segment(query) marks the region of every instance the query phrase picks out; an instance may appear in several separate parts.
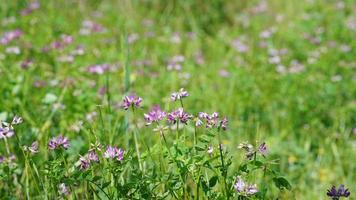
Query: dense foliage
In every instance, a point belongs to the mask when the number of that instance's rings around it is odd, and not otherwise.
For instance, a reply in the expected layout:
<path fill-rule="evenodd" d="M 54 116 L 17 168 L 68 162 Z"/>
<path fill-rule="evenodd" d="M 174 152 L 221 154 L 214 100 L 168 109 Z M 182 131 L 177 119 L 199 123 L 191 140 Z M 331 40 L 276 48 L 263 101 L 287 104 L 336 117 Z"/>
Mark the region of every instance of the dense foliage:
<path fill-rule="evenodd" d="M 352 0 L 336 1 L 308 0 L 296 1 L 270 0 L 208 1 L 198 0 L 176 1 L 147 0 L 65 1 L 16 1 L 3 1 L 0 6 L 0 143 L 0 199 L 272 199 L 331 199 L 352 198 L 356 177 L 356 114 L 355 59 L 356 3 Z"/>

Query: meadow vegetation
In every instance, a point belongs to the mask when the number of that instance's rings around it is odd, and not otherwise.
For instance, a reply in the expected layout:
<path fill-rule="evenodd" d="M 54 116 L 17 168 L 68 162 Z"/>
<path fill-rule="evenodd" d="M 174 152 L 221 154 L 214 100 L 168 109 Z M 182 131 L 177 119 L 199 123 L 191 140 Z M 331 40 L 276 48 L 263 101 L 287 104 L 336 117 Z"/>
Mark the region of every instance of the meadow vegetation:
<path fill-rule="evenodd" d="M 356 36 L 356 2 L 352 0 L 178 0 L 130 0 L 46 1 L 4 0 L 0 5 L 0 199 L 257 199 L 352 199 L 356 190 Z"/>

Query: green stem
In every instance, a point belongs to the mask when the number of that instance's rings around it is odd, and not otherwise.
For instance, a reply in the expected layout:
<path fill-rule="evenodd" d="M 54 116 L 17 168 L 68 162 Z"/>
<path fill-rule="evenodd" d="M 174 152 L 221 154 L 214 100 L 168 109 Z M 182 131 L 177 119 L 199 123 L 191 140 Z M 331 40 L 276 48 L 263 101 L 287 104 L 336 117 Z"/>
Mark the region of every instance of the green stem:
<path fill-rule="evenodd" d="M 137 136 L 138 128 L 137 122 L 136 121 L 134 117 L 134 120 L 133 119 L 136 131 L 135 129 L 134 133 L 134 139 L 136 152 L 138 160 L 140 171 L 143 171 L 141 160 L 140 152 L 139 147 Z M 133 106 L 132 107 L 133 114 L 135 118 L 135 110 Z"/>
<path fill-rule="evenodd" d="M 220 128 L 219 126 L 218 131 L 219 147 L 220 159 L 222 167 L 222 170 L 221 170 L 223 178 L 224 178 L 224 184 L 225 192 L 227 199 L 228 200 L 229 200 L 230 197 L 228 188 L 227 183 L 227 169 L 225 167 L 223 152 L 221 139 L 220 132 Z"/>

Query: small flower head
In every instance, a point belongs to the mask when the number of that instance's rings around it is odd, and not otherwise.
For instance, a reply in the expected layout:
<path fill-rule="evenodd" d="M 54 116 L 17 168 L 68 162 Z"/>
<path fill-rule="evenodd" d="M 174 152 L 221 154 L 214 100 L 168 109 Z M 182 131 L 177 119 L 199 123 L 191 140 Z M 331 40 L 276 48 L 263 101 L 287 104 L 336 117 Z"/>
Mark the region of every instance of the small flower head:
<path fill-rule="evenodd" d="M 94 162 L 99 162 L 99 158 L 95 151 L 96 150 L 89 150 L 87 154 L 85 156 L 81 156 L 79 160 L 79 167 L 81 170 L 85 170 L 89 168 L 91 163 Z"/>
<path fill-rule="evenodd" d="M 31 145 L 32 146 L 27 147 L 29 146 L 24 146 L 24 150 L 30 152 L 31 154 L 35 154 L 38 153 L 38 141 L 34 141 Z"/>
<path fill-rule="evenodd" d="M 211 156 L 214 150 L 213 146 L 211 145 L 209 145 L 208 148 L 207 153 Z"/>
<path fill-rule="evenodd" d="M 195 126 L 198 127 L 202 126 L 203 125 L 203 121 L 201 119 L 197 118 L 194 119 L 195 123 Z"/>
<path fill-rule="evenodd" d="M 239 193 L 243 192 L 245 188 L 245 182 L 239 177 L 238 176 L 236 182 L 234 186 L 235 190 Z"/>
<path fill-rule="evenodd" d="M 125 96 L 122 103 L 122 107 L 126 110 L 130 108 L 131 107 L 138 107 L 138 108 L 140 107 L 142 102 L 142 98 L 135 95 L 128 95 L 130 96 Z"/>
<path fill-rule="evenodd" d="M 220 122 L 220 126 L 222 130 L 226 130 L 228 125 L 228 121 L 226 117 L 224 117 Z"/>
<path fill-rule="evenodd" d="M 90 159 L 89 161 L 88 157 L 84 156 L 86 157 L 80 157 L 79 162 L 80 160 L 80 164 L 79 167 L 81 170 L 85 170 L 89 168 L 90 166 Z"/>
<path fill-rule="evenodd" d="M 122 161 L 123 160 L 124 152 L 121 148 L 114 147 L 110 146 L 109 145 L 104 153 L 104 157 L 107 158 L 108 158 L 112 159 L 117 158 L 118 161 Z"/>
<path fill-rule="evenodd" d="M 331 189 L 327 190 L 327 196 L 328 196 L 333 200 L 339 200 L 340 197 L 346 197 L 346 198 L 350 196 L 350 193 L 348 189 L 345 189 L 344 185 L 340 185 L 340 186 L 337 190 L 335 186 L 332 186 Z"/>
<path fill-rule="evenodd" d="M 1 164 L 6 161 L 5 160 L 6 158 L 4 156 L 0 155 L 0 164 Z"/>
<path fill-rule="evenodd" d="M 237 179 L 235 183 L 234 187 L 237 193 L 238 193 L 243 196 L 250 196 L 256 194 L 258 191 L 256 184 L 250 184 L 252 185 L 247 184 L 239 177 L 237 177 Z"/>
<path fill-rule="evenodd" d="M 256 184 L 252 184 L 254 185 L 249 185 L 246 189 L 246 194 L 248 195 L 252 195 L 258 192 L 258 190 Z"/>
<path fill-rule="evenodd" d="M 66 196 L 70 195 L 70 191 L 69 187 L 68 187 L 63 183 L 62 183 L 58 185 L 58 191 L 60 195 Z"/>
<path fill-rule="evenodd" d="M 238 147 L 240 149 L 246 150 L 245 151 L 245 155 L 248 160 L 251 160 L 255 154 L 256 152 L 253 145 L 250 144 L 246 142 L 242 142 L 244 143 L 240 143 Z"/>
<path fill-rule="evenodd" d="M 117 157 L 118 161 L 122 161 L 124 157 L 124 151 L 120 148 L 119 148 L 117 153 Z"/>
<path fill-rule="evenodd" d="M 117 154 L 118 149 L 116 147 L 108 146 L 104 154 L 104 157 L 107 158 L 114 158 L 118 155 Z"/>
<path fill-rule="evenodd" d="M 66 150 L 69 148 L 69 142 L 68 138 L 61 135 L 57 137 L 54 137 L 49 141 L 48 146 L 49 149 L 52 150 L 62 147 L 63 148 Z"/>
<path fill-rule="evenodd" d="M 3 126 L 2 125 L 0 122 L 0 139 L 3 138 L 9 138 L 13 136 L 15 134 L 13 129 L 11 128 L 13 127 L 5 126 L 7 125 Z"/>
<path fill-rule="evenodd" d="M 95 151 L 94 150 L 90 150 L 87 155 L 88 159 L 91 161 L 99 162 L 99 158 Z"/>
<path fill-rule="evenodd" d="M 219 113 L 215 112 L 214 112 L 210 115 L 207 113 L 203 112 L 199 112 L 198 117 L 201 121 L 201 123 L 205 122 L 206 126 L 206 128 L 221 128 L 222 130 L 226 130 L 228 125 L 228 121 L 226 117 L 225 117 L 220 120 L 219 117 Z"/>
<path fill-rule="evenodd" d="M 188 92 L 183 89 L 185 88 L 181 88 L 178 92 L 173 92 L 171 95 L 171 99 L 174 101 L 176 101 L 189 96 L 189 93 Z"/>
<path fill-rule="evenodd" d="M 22 123 L 23 121 L 24 120 L 20 117 L 15 115 L 13 118 L 11 125 L 12 124 L 13 125 L 17 125 Z"/>
<path fill-rule="evenodd" d="M 146 125 L 149 125 L 153 122 L 157 122 L 161 121 L 166 115 L 166 112 L 162 111 L 160 107 L 161 106 L 154 106 L 148 114 L 144 114 L 144 118 L 146 122 Z"/>
<path fill-rule="evenodd" d="M 266 156 L 268 154 L 268 150 L 267 146 L 265 142 L 264 142 L 261 144 L 260 145 L 258 149 L 258 151 L 261 155 Z"/>
<path fill-rule="evenodd" d="M 178 122 L 178 121 L 182 123 L 187 124 L 188 120 L 192 117 L 187 113 L 185 112 L 183 108 L 180 108 L 168 114 L 168 122 L 174 124 Z"/>
<path fill-rule="evenodd" d="M 22 31 L 18 29 L 15 30 L 7 32 L 6 31 L 0 39 L 0 44 L 5 45 L 18 38 L 22 35 Z"/>

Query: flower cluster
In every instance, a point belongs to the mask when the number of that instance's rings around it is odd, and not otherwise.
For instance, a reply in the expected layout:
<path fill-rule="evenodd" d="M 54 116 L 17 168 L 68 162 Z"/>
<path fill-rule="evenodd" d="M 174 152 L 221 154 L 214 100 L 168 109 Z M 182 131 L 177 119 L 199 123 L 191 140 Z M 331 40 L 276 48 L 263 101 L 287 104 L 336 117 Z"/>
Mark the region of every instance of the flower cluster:
<path fill-rule="evenodd" d="M 108 158 L 112 159 L 117 158 L 118 161 L 122 161 L 123 160 L 124 152 L 121 148 L 114 147 L 110 146 L 109 145 L 104 153 L 104 157 L 107 158 Z"/>
<path fill-rule="evenodd" d="M 94 65 L 90 65 L 87 69 L 88 72 L 92 74 L 104 74 L 105 72 L 110 70 L 110 65 L 108 64 L 98 64 Z"/>
<path fill-rule="evenodd" d="M 31 153 L 32 154 L 38 153 L 38 141 L 34 141 L 31 145 L 32 146 L 25 146 L 23 147 L 24 151 L 27 151 Z"/>
<path fill-rule="evenodd" d="M 60 195 L 67 196 L 71 194 L 69 187 L 64 184 L 66 183 L 62 183 L 58 185 L 58 191 Z"/>
<path fill-rule="evenodd" d="M 22 118 L 15 115 L 13 118 L 11 123 L 3 122 L 0 121 L 0 139 L 3 138 L 8 138 L 12 137 L 15 133 L 14 130 L 13 125 L 17 125 L 22 123 L 23 121 L 23 119 Z"/>
<path fill-rule="evenodd" d="M 82 23 L 82 27 L 79 32 L 82 35 L 88 35 L 93 33 L 97 33 L 104 32 L 105 30 L 105 28 L 101 25 L 93 21 L 89 20 L 84 20 Z"/>
<path fill-rule="evenodd" d="M 210 115 L 204 112 L 200 112 L 198 115 L 198 118 L 196 122 L 196 126 L 201 126 L 205 121 L 206 127 L 207 128 L 213 128 L 215 127 L 220 128 L 224 130 L 226 130 L 228 125 L 228 121 L 226 117 L 219 119 L 219 114 L 216 112 L 214 112 Z"/>
<path fill-rule="evenodd" d="M 245 142 L 241 143 L 240 143 L 238 147 L 240 149 L 244 149 L 245 151 L 245 155 L 248 160 L 251 160 L 254 156 L 254 155 L 258 153 L 265 157 L 268 153 L 268 149 L 266 143 L 264 142 L 260 144 L 257 150 L 255 149 L 253 145 Z"/>
<path fill-rule="evenodd" d="M 96 150 L 89 150 L 89 152 L 84 156 L 80 157 L 79 161 L 80 161 L 79 169 L 80 168 L 82 170 L 88 169 L 90 166 L 91 162 L 99 162 L 99 158 L 95 151 Z"/>
<path fill-rule="evenodd" d="M 153 106 L 149 113 L 148 114 L 144 114 L 144 118 L 146 122 L 146 125 L 150 125 L 153 122 L 158 122 L 162 120 L 166 115 L 166 112 L 162 111 L 160 107 L 161 106 Z"/>
<path fill-rule="evenodd" d="M 22 16 L 23 15 L 24 16 L 29 14 L 33 12 L 35 10 L 39 9 L 40 7 L 40 3 L 37 1 L 29 3 L 28 7 L 27 7 L 20 12 Z"/>
<path fill-rule="evenodd" d="M 350 193 L 348 189 L 345 189 L 344 185 L 340 185 L 338 189 L 337 190 L 335 186 L 332 186 L 332 188 L 328 190 L 327 191 L 327 196 L 328 196 L 333 200 L 339 200 L 340 197 L 346 197 L 346 198 L 350 196 Z"/>
<path fill-rule="evenodd" d="M 237 177 L 236 183 L 235 183 L 234 187 L 237 193 L 238 193 L 243 196 L 250 196 L 256 194 L 258 191 L 256 184 L 250 184 L 250 185 L 245 183 L 240 177 Z"/>
<path fill-rule="evenodd" d="M 0 44 L 5 45 L 18 38 L 22 35 L 22 31 L 18 29 L 15 30 L 7 32 L 6 31 L 0 39 Z"/>
<path fill-rule="evenodd" d="M 4 163 L 8 163 L 9 164 L 13 163 L 13 162 L 16 158 L 16 156 L 12 154 L 13 155 L 10 155 L 7 157 L 0 155 L 0 164 Z"/>
<path fill-rule="evenodd" d="M 174 124 L 178 122 L 180 122 L 186 124 L 187 124 L 188 120 L 192 118 L 192 116 L 185 112 L 183 108 L 178 108 L 178 109 L 173 111 L 170 113 L 168 113 L 168 122 Z"/>
<path fill-rule="evenodd" d="M 49 46 L 45 46 L 43 49 L 44 52 L 47 52 L 51 50 L 56 50 L 65 48 L 67 46 L 72 43 L 74 39 L 73 38 L 72 36 L 68 35 L 62 34 L 60 39 L 58 40 L 53 41 Z"/>
<path fill-rule="evenodd" d="M 69 148 L 69 142 L 68 138 L 61 135 L 57 137 L 54 137 L 50 140 L 48 144 L 48 148 L 51 150 L 54 150 L 58 148 L 63 147 L 65 150 Z"/>
<path fill-rule="evenodd" d="M 173 70 L 177 71 L 181 71 L 182 69 L 182 63 L 184 62 L 185 58 L 183 55 L 177 55 L 172 58 L 168 60 L 167 65 L 167 69 L 171 71 Z"/>
<path fill-rule="evenodd" d="M 142 98 L 140 97 L 135 96 L 137 95 L 128 95 L 130 96 L 125 96 L 122 103 L 122 107 L 126 110 L 130 108 L 131 107 L 140 107 L 142 102 Z"/>
<path fill-rule="evenodd" d="M 176 101 L 189 96 L 189 93 L 188 92 L 183 89 L 185 88 L 181 88 L 178 92 L 173 92 L 171 95 L 171 99 L 174 101 Z"/>

